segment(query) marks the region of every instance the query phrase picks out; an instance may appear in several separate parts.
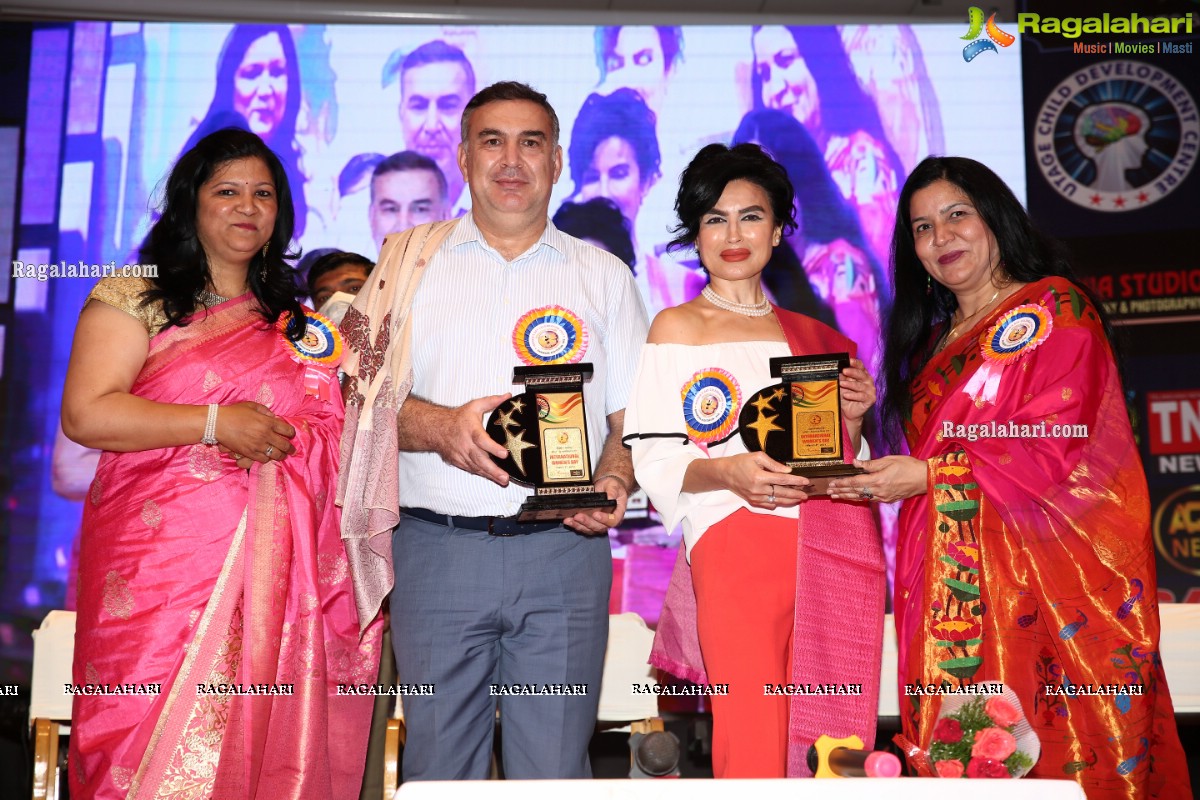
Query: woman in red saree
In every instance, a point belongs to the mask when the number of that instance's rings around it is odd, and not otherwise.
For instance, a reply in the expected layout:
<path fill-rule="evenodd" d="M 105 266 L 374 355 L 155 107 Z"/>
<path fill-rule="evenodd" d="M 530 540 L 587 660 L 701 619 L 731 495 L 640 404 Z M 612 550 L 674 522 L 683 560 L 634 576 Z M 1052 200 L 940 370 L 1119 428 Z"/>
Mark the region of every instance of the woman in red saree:
<path fill-rule="evenodd" d="M 377 628 L 360 635 L 332 496 L 343 410 L 333 369 L 341 346 L 335 328 L 296 304 L 290 270 L 281 258 L 292 235 L 291 203 L 283 167 L 255 134 L 230 129 L 211 134 L 180 158 L 168 181 L 166 209 L 144 244 L 141 260 L 160 264 L 158 278 L 105 278 L 97 285 L 81 315 L 64 392 L 63 431 L 81 444 L 105 450 L 85 504 L 73 681 L 76 685 L 68 769 L 73 798 L 346 798 L 359 794 L 372 698 L 345 694 L 338 686 L 373 681 L 378 659 Z"/>
<path fill-rule="evenodd" d="M 870 474 L 841 482 L 841 495 L 905 501 L 900 518 L 895 597 L 903 735 L 927 751 L 942 698 L 905 691 L 906 686 L 957 688 L 982 681 L 1001 681 L 1015 691 L 1041 743 L 1041 755 L 1030 776 L 1077 780 L 1090 798 L 1191 797 L 1186 768 L 1159 653 L 1159 624 L 1147 489 L 1102 311 L 1071 278 L 1069 265 L 1036 230 L 1010 190 L 983 164 L 962 158 L 929 158 L 916 167 L 902 191 L 894 239 L 896 302 L 886 333 L 884 421 L 892 432 L 904 431 L 912 456 L 888 456 L 865 464 Z M 1114 686 L 1141 692 L 1093 695 L 1082 692 Z"/>

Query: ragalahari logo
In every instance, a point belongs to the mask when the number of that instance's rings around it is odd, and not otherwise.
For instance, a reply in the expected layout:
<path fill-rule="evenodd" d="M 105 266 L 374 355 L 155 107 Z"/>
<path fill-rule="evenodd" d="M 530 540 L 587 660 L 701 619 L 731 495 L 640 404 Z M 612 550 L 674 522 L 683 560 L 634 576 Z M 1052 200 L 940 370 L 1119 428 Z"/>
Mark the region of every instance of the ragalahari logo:
<path fill-rule="evenodd" d="M 994 13 L 988 17 L 985 26 L 983 10 L 972 5 L 969 9 L 969 30 L 961 39 L 971 41 L 964 47 L 963 56 L 965 61 L 969 62 L 985 51 L 998 52 L 996 46 L 1008 47 L 1015 42 L 1015 36 L 1003 31 L 996 25 Z M 979 39 L 980 35 L 985 32 L 988 38 Z"/>

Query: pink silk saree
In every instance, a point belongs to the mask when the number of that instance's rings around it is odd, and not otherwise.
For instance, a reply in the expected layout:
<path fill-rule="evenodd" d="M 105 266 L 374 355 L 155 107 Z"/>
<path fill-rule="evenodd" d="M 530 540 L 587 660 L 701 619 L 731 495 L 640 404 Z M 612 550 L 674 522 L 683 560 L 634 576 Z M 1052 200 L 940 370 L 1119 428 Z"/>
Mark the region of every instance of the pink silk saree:
<path fill-rule="evenodd" d="M 1026 286 L 930 361 L 912 383 L 913 413 L 907 429 L 911 454 L 929 463 L 929 493 L 905 501 L 900 518 L 895 597 L 902 725 L 905 737 L 927 749 L 941 703 L 937 695 L 905 696 L 904 684 L 958 687 L 986 680 L 1000 680 L 1015 691 L 1041 743 L 1041 756 L 1029 777 L 1077 780 L 1090 799 L 1190 797 L 1187 773 L 1161 662 L 1154 551 L 1150 538 L 1148 489 L 1128 419 L 1115 363 L 1101 324 L 1086 296 L 1067 280 L 1051 278 Z M 991 424 L 1046 425 L 1046 431 L 999 438 L 947 426 Z M 1058 693 L 1061 686 L 1100 687 L 1116 684 L 1142 686 L 1143 695 L 1073 696 Z M 1052 426 L 1083 426 L 1069 436 Z"/>
<path fill-rule="evenodd" d="M 376 623 L 360 637 L 333 495 L 343 408 L 335 383 L 322 400 L 304 390 L 315 369 L 331 377 L 332 367 L 298 363 L 279 330 L 262 321 L 251 294 L 199 313 L 189 326 L 168 328 L 151 340 L 149 354 L 131 393 L 161 403 L 198 404 L 257 401 L 294 425 L 296 452 L 284 460 L 241 470 L 215 447 L 196 445 L 128 453 L 105 452 L 85 504 L 73 679 L 76 684 L 162 688 L 159 694 L 75 695 L 69 765 L 73 798 L 254 798 L 309 800 L 358 796 L 373 698 L 339 694 L 338 685 L 375 681 L 380 629 Z M 223 684 L 290 694 L 205 693 L 199 688 Z"/>

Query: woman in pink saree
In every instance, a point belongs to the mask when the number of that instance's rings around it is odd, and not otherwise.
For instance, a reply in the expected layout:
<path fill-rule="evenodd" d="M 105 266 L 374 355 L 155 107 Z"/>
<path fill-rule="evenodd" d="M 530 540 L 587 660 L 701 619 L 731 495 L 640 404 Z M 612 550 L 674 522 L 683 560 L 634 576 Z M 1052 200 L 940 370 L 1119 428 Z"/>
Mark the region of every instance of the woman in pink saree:
<path fill-rule="evenodd" d="M 1187 773 L 1159 651 L 1159 622 L 1147 484 L 1133 437 L 1102 309 L 1073 279 L 1069 263 L 1035 229 L 1009 188 L 988 167 L 967 158 L 927 158 L 916 167 L 902 191 L 894 239 L 896 300 L 886 339 L 884 421 L 893 434 L 903 430 L 912 456 L 888 456 L 866 463 L 869 474 L 845 480 L 838 496 L 903 501 L 894 588 L 903 736 L 927 751 L 943 701 L 936 691 L 908 694 L 906 686 L 955 690 L 997 680 L 1015 692 L 1040 743 L 1040 756 L 1029 777 L 1079 781 L 1089 800 L 1190 797 Z M 963 774 L 957 760 L 928 765 L 940 775 Z M 1102 687 L 1132 687 L 1125 693 L 1088 693 Z"/>
<path fill-rule="evenodd" d="M 293 214 L 284 169 L 255 134 L 229 129 L 211 134 L 182 156 L 168 179 L 166 208 L 143 246 L 142 260 L 159 264 L 158 278 L 103 278 L 81 314 L 64 392 L 63 429 L 71 439 L 105 451 L 85 504 L 73 681 L 76 685 L 68 770 L 73 798 L 341 798 L 358 796 L 372 701 L 340 687 L 374 680 L 378 658 L 378 626 L 359 628 L 332 496 L 343 410 L 334 372 L 341 345 L 334 326 L 296 304 L 290 269 L 282 260 L 292 235 Z"/>

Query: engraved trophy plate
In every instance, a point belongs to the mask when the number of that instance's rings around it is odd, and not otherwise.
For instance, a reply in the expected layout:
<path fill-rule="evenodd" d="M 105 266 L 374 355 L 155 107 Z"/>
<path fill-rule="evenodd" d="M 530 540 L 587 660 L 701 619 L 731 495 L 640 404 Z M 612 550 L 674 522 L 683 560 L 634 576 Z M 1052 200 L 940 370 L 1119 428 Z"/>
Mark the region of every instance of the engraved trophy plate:
<path fill-rule="evenodd" d="M 843 430 L 838 377 L 842 369 L 849 366 L 849 356 L 846 352 L 810 356 L 791 356 L 770 359 L 771 375 L 782 378 L 782 383 L 766 387 L 749 397 L 739 416 L 739 430 L 748 451 L 761 451 L 791 468 L 792 473 L 807 477 L 813 484 L 806 492 L 811 496 L 827 495 L 829 479 L 860 474 L 866 471 L 844 461 Z"/>
<path fill-rule="evenodd" d="M 518 523 L 561 520 L 582 512 L 616 509 L 616 501 L 595 489 L 592 483 L 590 450 L 586 422 L 583 385 L 593 372 L 591 363 L 516 367 L 513 381 L 525 383 L 525 390 L 501 404 L 489 416 L 484 428 L 494 441 L 506 447 L 508 456 L 492 459 L 517 482 L 534 487 L 536 493 L 523 504 L 516 517 Z"/>

